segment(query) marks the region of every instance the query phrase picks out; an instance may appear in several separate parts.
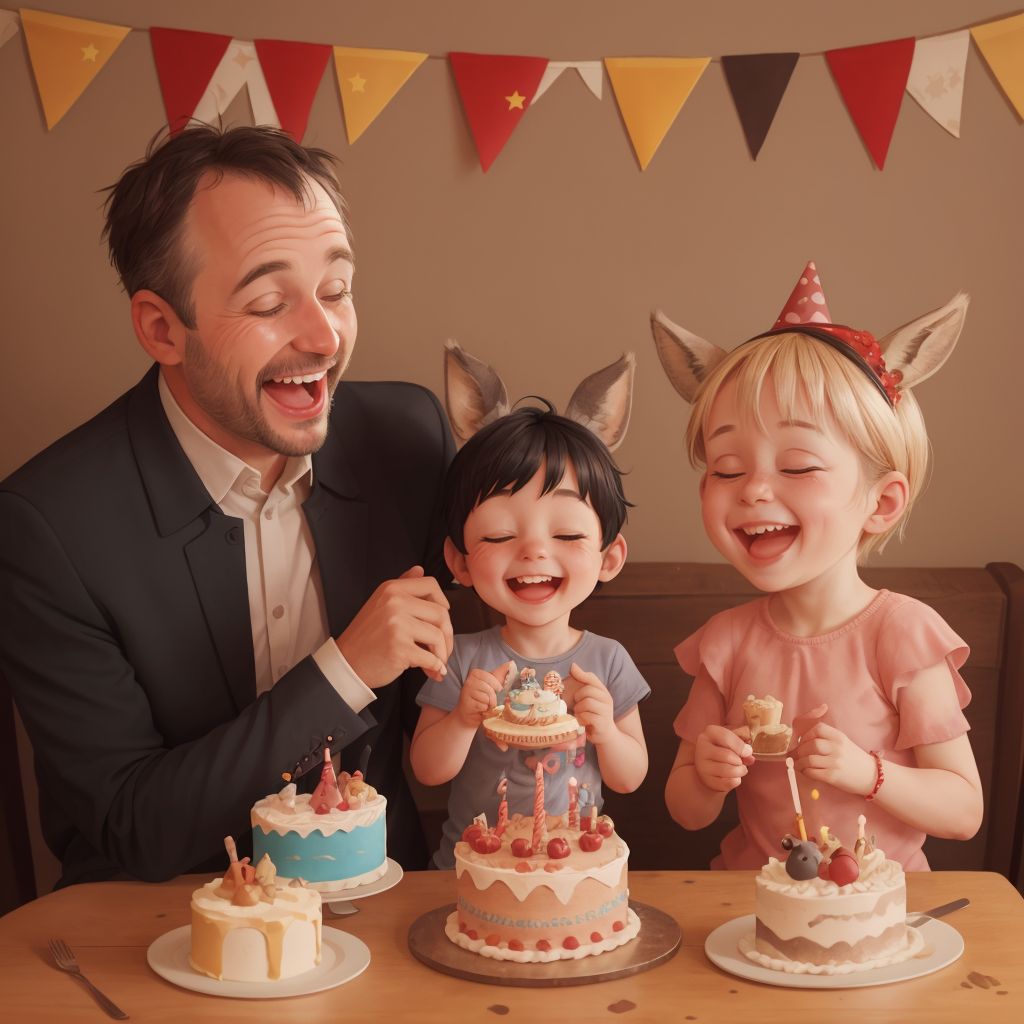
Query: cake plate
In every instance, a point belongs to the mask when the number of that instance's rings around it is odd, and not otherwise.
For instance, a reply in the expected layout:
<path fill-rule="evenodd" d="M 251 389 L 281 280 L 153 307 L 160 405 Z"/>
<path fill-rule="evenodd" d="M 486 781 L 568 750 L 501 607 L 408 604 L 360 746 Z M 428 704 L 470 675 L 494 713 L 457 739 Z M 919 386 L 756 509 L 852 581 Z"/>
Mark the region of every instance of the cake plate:
<path fill-rule="evenodd" d="M 900 963 L 846 974 L 792 974 L 764 967 L 747 958 L 739 949 L 739 940 L 754 934 L 756 920 L 754 914 L 730 920 L 710 933 L 705 944 L 705 953 L 709 960 L 724 971 L 747 980 L 780 987 L 815 989 L 857 988 L 884 985 L 916 978 L 938 971 L 959 959 L 964 949 L 963 939 L 959 932 L 944 921 L 930 919 L 915 928 L 925 941 L 921 952 Z M 907 924 L 921 915 L 913 914 Z"/>
<path fill-rule="evenodd" d="M 641 927 L 637 937 L 624 945 L 608 952 L 575 960 L 558 960 L 547 963 L 518 963 L 487 958 L 459 947 L 445 936 L 445 921 L 455 909 L 455 903 L 439 907 L 419 917 L 409 929 L 408 948 L 419 961 L 440 972 L 467 980 L 488 984 L 521 987 L 559 987 L 589 984 L 623 978 L 652 968 L 672 958 L 678 950 L 683 935 L 675 919 L 656 908 L 630 900 L 629 906 L 640 919 Z"/>
<path fill-rule="evenodd" d="M 350 905 L 352 901 L 359 900 L 386 891 L 399 883 L 404 875 L 402 867 L 390 858 L 386 859 L 387 870 L 381 877 L 365 884 L 347 889 L 333 890 L 320 890 L 323 903 L 334 917 L 348 916 L 359 912 L 358 908 Z"/>

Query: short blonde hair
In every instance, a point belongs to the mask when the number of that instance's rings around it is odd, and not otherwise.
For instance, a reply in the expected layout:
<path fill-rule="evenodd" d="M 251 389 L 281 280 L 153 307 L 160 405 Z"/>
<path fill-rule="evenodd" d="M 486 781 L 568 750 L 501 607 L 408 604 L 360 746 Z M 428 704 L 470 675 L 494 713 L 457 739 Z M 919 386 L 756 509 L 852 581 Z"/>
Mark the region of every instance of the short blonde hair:
<path fill-rule="evenodd" d="M 862 534 L 858 546 L 858 560 L 862 562 L 871 551 L 882 548 L 897 529 L 902 537 L 912 506 L 924 486 L 929 462 L 929 443 L 921 409 L 910 391 L 903 392 L 895 410 L 890 407 L 862 370 L 850 359 L 814 337 L 798 333 L 784 333 L 761 338 L 737 347 L 711 371 L 695 397 L 686 436 L 689 459 L 694 468 L 706 469 L 705 433 L 712 406 L 722 387 L 731 380 L 736 383 L 738 407 L 749 410 L 760 429 L 766 428 L 760 412 L 760 400 L 765 381 L 771 375 L 780 411 L 786 418 L 795 418 L 798 402 L 803 398 L 817 422 L 833 421 L 839 432 L 860 453 L 865 485 L 869 487 L 891 471 L 903 472 L 909 483 L 908 501 L 901 517 L 884 534 Z"/>

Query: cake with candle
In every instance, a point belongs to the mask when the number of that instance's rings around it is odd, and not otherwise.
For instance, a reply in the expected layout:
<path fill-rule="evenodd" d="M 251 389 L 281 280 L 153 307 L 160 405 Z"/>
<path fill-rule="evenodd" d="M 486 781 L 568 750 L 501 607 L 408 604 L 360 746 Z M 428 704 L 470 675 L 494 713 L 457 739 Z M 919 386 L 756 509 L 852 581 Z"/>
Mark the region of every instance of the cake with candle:
<path fill-rule="evenodd" d="M 322 918 L 320 894 L 296 879 L 280 879 L 269 857 L 264 856 L 253 869 L 248 858 L 238 861 L 233 840 L 229 836 L 225 841 L 231 861 L 224 877 L 214 879 L 193 892 L 191 902 L 191 939 L 189 963 L 195 970 L 218 980 L 249 982 L 270 982 L 299 975 L 314 968 L 320 962 Z"/>
<path fill-rule="evenodd" d="M 562 698 L 564 685 L 560 675 L 553 671 L 546 674 L 542 685 L 536 680 L 536 671 L 532 668 L 524 668 L 521 673 L 512 662 L 505 681 L 504 699 L 482 723 L 486 735 L 501 746 L 529 750 L 553 746 L 575 740 L 582 736 L 584 731 L 574 716 L 568 714 L 566 702 Z"/>
<path fill-rule="evenodd" d="M 590 817 L 580 819 L 573 789 L 576 780 L 570 780 L 570 803 L 568 816 L 548 817 L 543 807 L 543 771 L 538 765 L 534 816 L 509 815 L 503 798 L 496 826 L 490 829 L 482 815 L 464 831 L 462 840 L 455 845 L 456 907 L 445 923 L 447 938 L 464 949 L 492 959 L 522 963 L 581 958 L 607 952 L 632 940 L 639 932 L 640 920 L 628 904 L 627 864 L 629 851 L 608 817 L 599 816 L 592 805 Z"/>
<path fill-rule="evenodd" d="M 329 748 L 325 747 L 323 768 L 318 786 L 311 794 L 299 794 L 293 782 L 257 802 L 251 810 L 253 855 L 257 862 L 266 854 L 273 861 L 281 877 L 302 879 L 312 887 L 326 893 L 350 889 L 376 880 L 386 873 L 386 799 L 364 780 L 362 771 L 335 773 Z"/>

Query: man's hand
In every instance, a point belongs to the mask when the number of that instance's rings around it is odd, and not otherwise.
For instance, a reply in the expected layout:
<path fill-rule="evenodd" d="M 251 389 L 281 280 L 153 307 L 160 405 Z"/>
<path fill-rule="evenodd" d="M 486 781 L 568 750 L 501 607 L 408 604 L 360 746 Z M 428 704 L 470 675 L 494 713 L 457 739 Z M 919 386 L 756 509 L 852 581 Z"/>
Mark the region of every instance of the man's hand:
<path fill-rule="evenodd" d="M 475 668 L 470 671 L 461 689 L 456 711 L 465 725 L 474 729 L 480 727 L 485 717 L 496 707 L 496 698 L 504 686 L 503 682 L 510 663 L 506 663 L 492 671 Z"/>
<path fill-rule="evenodd" d="M 694 765 L 698 778 L 707 788 L 716 792 L 727 793 L 739 786 L 747 771 L 747 766 L 753 762 L 752 750 L 747 740 L 734 731 L 719 725 L 707 725 L 698 737 L 694 749 Z"/>
<path fill-rule="evenodd" d="M 605 685 L 594 673 L 586 672 L 573 662 L 570 671 L 571 677 L 579 684 L 575 689 L 572 713 L 586 730 L 588 740 L 596 746 L 605 743 L 615 728 L 613 698 Z"/>
<path fill-rule="evenodd" d="M 425 577 L 423 567 L 413 566 L 397 579 L 386 581 L 377 588 L 336 642 L 340 651 L 357 676 L 370 688 L 380 688 L 394 681 L 402 672 L 411 667 L 419 667 L 431 680 L 440 681 L 447 672 L 446 663 L 453 646 L 453 632 L 448 612 L 450 605 L 434 577 Z"/>

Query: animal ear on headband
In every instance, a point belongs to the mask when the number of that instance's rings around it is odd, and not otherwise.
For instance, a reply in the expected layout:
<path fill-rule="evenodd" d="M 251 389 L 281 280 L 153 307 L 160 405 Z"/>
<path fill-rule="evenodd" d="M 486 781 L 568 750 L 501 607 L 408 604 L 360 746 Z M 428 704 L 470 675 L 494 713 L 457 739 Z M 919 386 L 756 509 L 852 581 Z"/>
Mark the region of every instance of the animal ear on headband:
<path fill-rule="evenodd" d="M 614 451 L 624 440 L 630 418 L 636 362 L 634 353 L 628 352 L 608 366 L 586 377 L 576 388 L 567 406 L 565 415 L 589 429 L 598 436 L 610 451 Z"/>
<path fill-rule="evenodd" d="M 461 448 L 478 430 L 511 411 L 505 384 L 494 369 L 463 350 L 455 340 L 447 340 L 445 347 L 444 367 L 446 408 L 455 439 Z"/>
<path fill-rule="evenodd" d="M 948 303 L 901 326 L 879 340 L 879 345 L 884 355 L 886 367 L 891 374 L 898 369 L 902 375 L 901 388 L 906 389 L 912 388 L 934 374 L 952 353 L 963 327 L 970 296 L 960 291 Z"/>
<path fill-rule="evenodd" d="M 726 351 L 669 320 L 662 311 L 658 310 L 651 314 L 651 328 L 659 358 L 669 380 L 681 396 L 688 402 L 692 402 L 704 379 L 727 355 Z"/>

